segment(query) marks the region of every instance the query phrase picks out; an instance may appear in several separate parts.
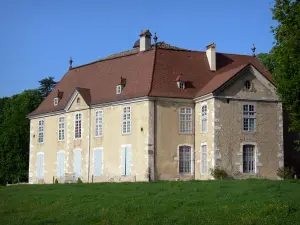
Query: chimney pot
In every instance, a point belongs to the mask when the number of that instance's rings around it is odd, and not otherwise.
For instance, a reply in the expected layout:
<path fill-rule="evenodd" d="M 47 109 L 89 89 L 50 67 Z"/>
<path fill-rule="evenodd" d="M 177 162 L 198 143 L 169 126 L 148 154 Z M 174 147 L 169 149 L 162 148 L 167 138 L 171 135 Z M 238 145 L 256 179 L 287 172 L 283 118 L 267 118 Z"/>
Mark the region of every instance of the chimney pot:
<path fill-rule="evenodd" d="M 145 51 L 151 48 L 151 37 L 152 35 L 150 31 L 149 30 L 145 30 L 141 32 L 140 35 L 140 51 Z"/>

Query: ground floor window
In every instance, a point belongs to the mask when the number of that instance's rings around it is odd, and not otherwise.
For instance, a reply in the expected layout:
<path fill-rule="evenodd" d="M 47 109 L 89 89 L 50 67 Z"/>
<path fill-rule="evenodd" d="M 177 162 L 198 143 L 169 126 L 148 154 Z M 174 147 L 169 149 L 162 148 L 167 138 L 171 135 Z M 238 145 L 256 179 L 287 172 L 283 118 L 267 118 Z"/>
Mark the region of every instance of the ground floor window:
<path fill-rule="evenodd" d="M 187 146 L 180 146 L 179 149 L 179 172 L 182 173 L 191 173 L 191 147 Z"/>
<path fill-rule="evenodd" d="M 244 145 L 243 148 L 243 173 L 255 173 L 255 146 L 253 145 Z"/>

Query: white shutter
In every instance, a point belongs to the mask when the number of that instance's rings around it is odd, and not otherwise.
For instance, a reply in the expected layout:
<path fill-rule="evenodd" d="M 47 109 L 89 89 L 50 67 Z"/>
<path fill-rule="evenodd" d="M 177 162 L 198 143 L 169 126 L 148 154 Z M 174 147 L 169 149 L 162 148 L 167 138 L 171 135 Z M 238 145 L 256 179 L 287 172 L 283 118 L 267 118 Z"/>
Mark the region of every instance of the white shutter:
<path fill-rule="evenodd" d="M 202 145 L 201 148 L 201 172 L 202 174 L 206 174 L 208 172 L 207 169 L 207 145 Z"/>
<path fill-rule="evenodd" d="M 121 152 L 121 156 L 122 170 L 122 174 L 123 176 L 126 175 L 126 147 L 124 146 L 122 146 Z"/>
<path fill-rule="evenodd" d="M 103 159 L 103 148 L 99 148 L 101 149 L 95 149 L 94 152 L 94 176 L 101 176 L 103 173 L 102 169 Z"/>
<path fill-rule="evenodd" d="M 128 145 L 126 148 L 126 175 L 131 175 L 131 171 L 132 159 L 132 150 L 131 145 Z"/>
<path fill-rule="evenodd" d="M 42 153 L 38 153 L 37 156 L 37 178 L 40 179 L 44 178 L 44 154 Z"/>
<path fill-rule="evenodd" d="M 74 171 L 76 178 L 80 177 L 81 173 L 81 151 L 77 150 L 75 151 L 74 152 Z"/>
<path fill-rule="evenodd" d="M 58 151 L 57 158 L 57 167 L 58 165 L 57 172 L 57 176 L 60 177 L 64 175 L 64 153 L 65 152 L 61 151 L 59 153 Z"/>

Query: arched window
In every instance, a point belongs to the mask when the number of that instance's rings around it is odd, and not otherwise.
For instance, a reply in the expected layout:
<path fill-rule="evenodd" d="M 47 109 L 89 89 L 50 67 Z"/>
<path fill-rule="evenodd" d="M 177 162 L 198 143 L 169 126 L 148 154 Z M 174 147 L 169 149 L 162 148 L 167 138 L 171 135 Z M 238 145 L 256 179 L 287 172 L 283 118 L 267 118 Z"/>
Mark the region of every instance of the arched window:
<path fill-rule="evenodd" d="M 207 106 L 205 103 L 203 106 L 202 104 L 201 111 L 201 131 L 202 133 L 206 133 L 207 131 Z"/>
<path fill-rule="evenodd" d="M 255 153 L 255 147 L 256 146 L 247 144 L 248 145 L 243 145 L 243 173 L 255 173 L 256 171 Z"/>
<path fill-rule="evenodd" d="M 179 173 L 191 173 L 191 147 L 187 146 L 180 146 L 179 149 Z"/>
<path fill-rule="evenodd" d="M 77 104 L 80 104 L 80 98 L 78 96 L 77 100 Z"/>

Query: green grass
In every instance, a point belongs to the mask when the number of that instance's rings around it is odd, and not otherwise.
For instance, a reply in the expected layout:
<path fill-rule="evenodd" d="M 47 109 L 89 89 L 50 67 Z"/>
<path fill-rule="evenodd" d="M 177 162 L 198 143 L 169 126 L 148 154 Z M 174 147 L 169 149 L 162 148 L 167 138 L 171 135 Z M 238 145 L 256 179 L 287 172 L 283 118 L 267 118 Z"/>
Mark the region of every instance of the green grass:
<path fill-rule="evenodd" d="M 0 188 L 0 224 L 120 224 L 199 224 L 300 224 L 300 181 L 241 180 L 243 181 L 227 180 L 229 181 L 207 181 L 173 182 L 133 183 L 112 183 L 55 185 L 23 185 Z"/>

